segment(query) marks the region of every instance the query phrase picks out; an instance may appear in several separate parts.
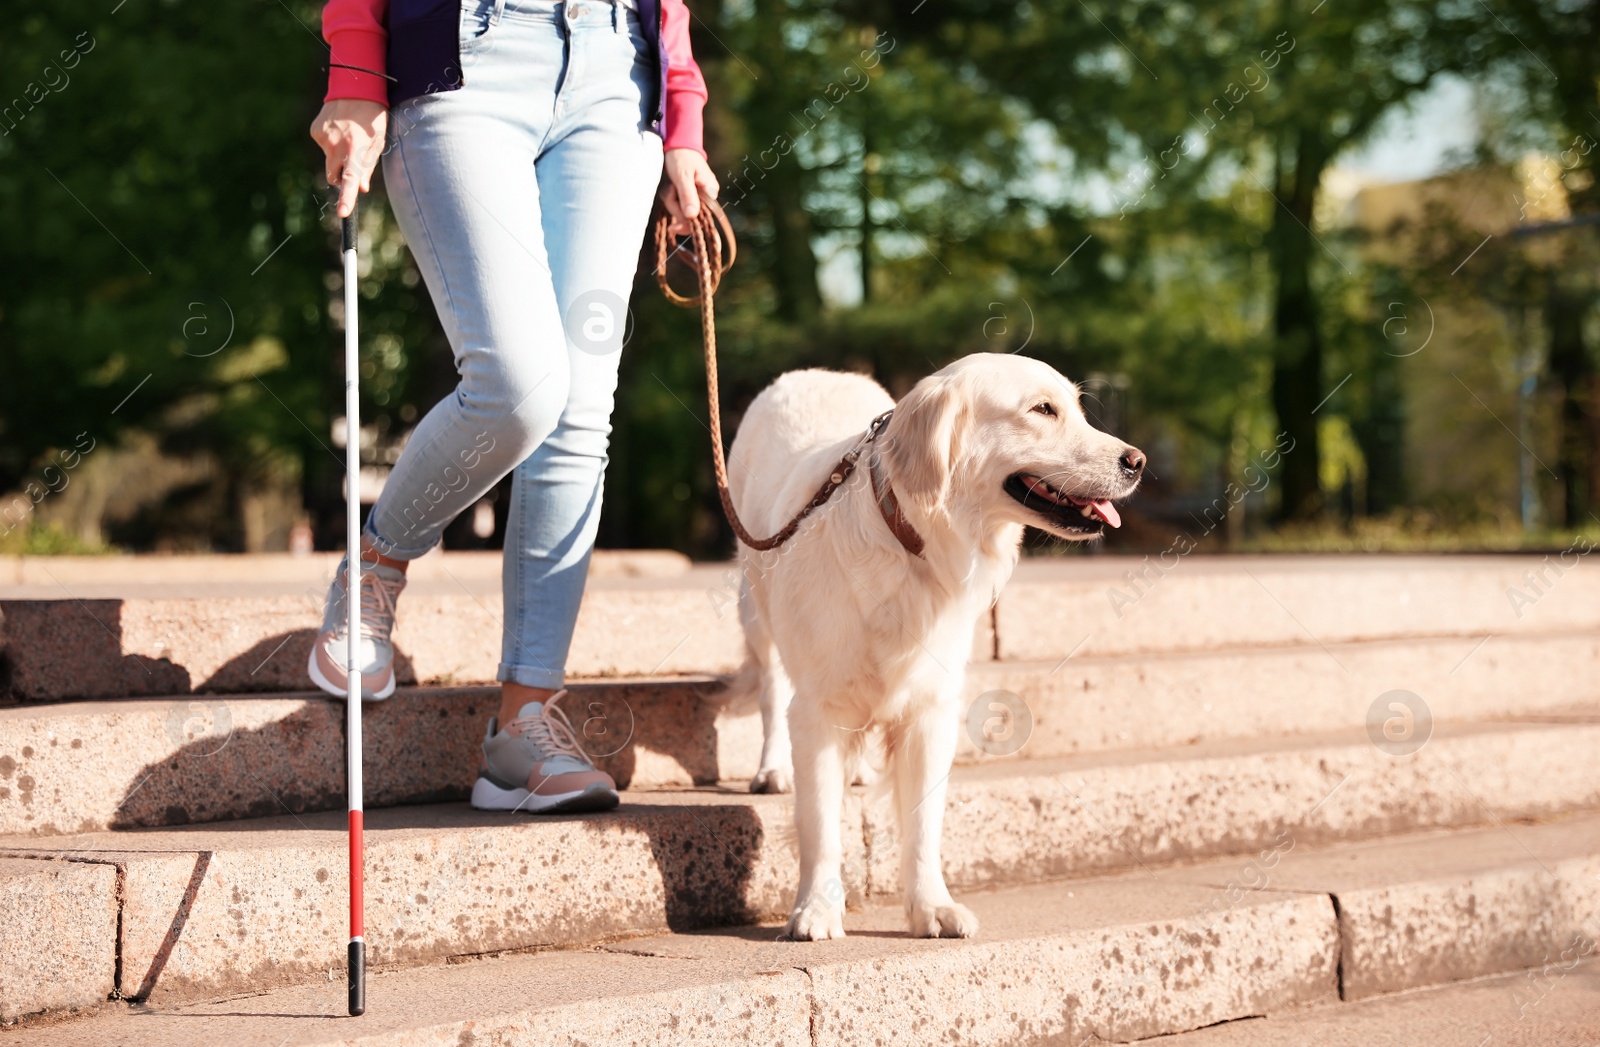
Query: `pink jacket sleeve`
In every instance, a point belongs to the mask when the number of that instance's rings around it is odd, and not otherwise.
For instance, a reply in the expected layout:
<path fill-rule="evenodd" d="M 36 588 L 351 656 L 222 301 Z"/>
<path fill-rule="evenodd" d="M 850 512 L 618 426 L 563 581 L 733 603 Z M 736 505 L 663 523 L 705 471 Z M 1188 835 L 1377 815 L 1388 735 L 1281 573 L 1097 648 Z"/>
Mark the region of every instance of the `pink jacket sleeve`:
<path fill-rule="evenodd" d="M 359 98 L 388 105 L 388 91 L 385 79 L 387 50 L 385 22 L 388 0 L 328 0 L 323 11 L 323 35 L 330 48 L 329 86 L 324 99 Z M 690 15 L 682 0 L 661 0 L 661 38 L 666 59 L 664 121 L 665 148 L 690 148 L 704 155 L 702 111 L 708 96 L 705 80 L 693 56 L 689 31 Z"/>
<path fill-rule="evenodd" d="M 388 106 L 387 83 L 385 79 L 388 35 L 385 26 L 387 0 L 327 0 L 322 19 L 323 37 L 330 47 L 329 66 L 329 85 L 324 101 L 342 98 L 366 99 Z"/>
<path fill-rule="evenodd" d="M 689 148 L 706 155 L 703 146 L 703 109 L 708 97 L 706 82 L 692 54 L 689 29 L 690 14 L 683 0 L 661 0 L 663 49 L 667 60 L 664 118 L 664 141 L 666 149 Z"/>

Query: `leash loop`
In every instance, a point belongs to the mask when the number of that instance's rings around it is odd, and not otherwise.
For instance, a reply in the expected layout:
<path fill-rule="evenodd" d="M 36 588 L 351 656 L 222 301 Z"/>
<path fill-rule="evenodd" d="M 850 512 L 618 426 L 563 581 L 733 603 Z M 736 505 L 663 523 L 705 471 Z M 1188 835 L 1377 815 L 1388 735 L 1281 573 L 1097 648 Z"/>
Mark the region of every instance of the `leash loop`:
<path fill-rule="evenodd" d="M 673 219 L 668 213 L 659 214 L 655 226 L 656 279 L 667 300 L 681 306 L 700 305 L 715 480 L 724 514 L 739 540 L 757 552 L 780 547 L 795 535 L 801 523 L 823 505 L 851 477 L 867 444 L 875 440 L 893 412 L 881 414 L 831 471 L 808 503 L 778 532 L 761 540 L 750 533 L 736 511 L 729 487 L 722 433 L 713 299 L 721 279 L 736 259 L 736 241 L 727 216 L 715 200 L 701 192 L 699 214 L 690 220 L 689 245 L 673 247 L 670 229 Z M 698 293 L 685 296 L 672 287 L 668 278 L 668 262 L 679 255 L 695 269 Z"/>

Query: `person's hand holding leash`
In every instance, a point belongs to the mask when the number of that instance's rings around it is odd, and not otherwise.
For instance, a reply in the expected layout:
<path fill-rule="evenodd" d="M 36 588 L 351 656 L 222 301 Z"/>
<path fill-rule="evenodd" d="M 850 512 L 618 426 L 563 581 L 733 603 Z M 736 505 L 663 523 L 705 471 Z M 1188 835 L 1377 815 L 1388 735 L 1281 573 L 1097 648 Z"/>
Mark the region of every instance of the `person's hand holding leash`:
<path fill-rule="evenodd" d="M 691 231 L 689 221 L 700 213 L 700 190 L 715 200 L 721 187 L 705 159 L 696 149 L 678 148 L 665 151 L 662 185 L 658 197 L 674 219 L 669 231 L 674 236 L 688 235 Z"/>
<path fill-rule="evenodd" d="M 369 191 L 372 174 L 381 156 L 385 141 L 388 111 L 381 103 L 363 99 L 341 98 L 327 101 L 312 122 L 310 134 L 325 153 L 326 178 L 329 184 L 339 186 L 338 215 L 342 218 L 351 215 L 358 193 Z"/>

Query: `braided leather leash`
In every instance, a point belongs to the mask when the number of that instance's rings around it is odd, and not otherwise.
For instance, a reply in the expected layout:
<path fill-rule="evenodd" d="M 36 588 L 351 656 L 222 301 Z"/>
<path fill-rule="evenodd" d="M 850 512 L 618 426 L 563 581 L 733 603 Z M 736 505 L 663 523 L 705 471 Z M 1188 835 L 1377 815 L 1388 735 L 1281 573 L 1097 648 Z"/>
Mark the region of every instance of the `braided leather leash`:
<path fill-rule="evenodd" d="M 700 305 L 709 409 L 709 420 L 716 484 L 726 519 L 741 542 L 759 552 L 779 547 L 793 537 L 802 522 L 825 503 L 852 475 L 866 446 L 876 439 L 888 422 L 893 410 L 878 416 L 864 434 L 839 461 L 806 505 L 780 530 L 766 539 L 758 539 L 748 531 L 735 509 L 728 482 L 722 435 L 713 298 L 722 276 L 732 265 L 736 256 L 736 242 L 726 214 L 714 200 L 702 193 L 700 213 L 691 221 L 690 245 L 672 250 L 671 216 L 664 213 L 657 218 L 654 231 L 657 282 L 670 302 L 684 306 Z M 698 294 L 683 296 L 669 284 L 666 263 L 680 252 L 697 274 Z"/>

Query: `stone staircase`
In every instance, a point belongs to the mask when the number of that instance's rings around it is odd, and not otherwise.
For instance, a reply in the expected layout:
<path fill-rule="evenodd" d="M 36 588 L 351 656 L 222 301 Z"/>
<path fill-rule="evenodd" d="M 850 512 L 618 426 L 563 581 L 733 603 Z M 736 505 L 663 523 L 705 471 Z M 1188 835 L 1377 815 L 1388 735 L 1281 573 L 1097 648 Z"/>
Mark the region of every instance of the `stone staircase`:
<path fill-rule="evenodd" d="M 574 697 L 590 748 L 628 790 L 618 811 L 598 817 L 506 818 L 466 806 L 499 648 L 498 555 L 440 554 L 417 562 L 399 620 L 403 689 L 366 713 L 369 1014 L 330 1022 L 344 1011 L 343 705 L 305 691 L 304 656 L 334 557 L 0 562 L 8 705 L 0 711 L 0 1014 L 17 1043 L 131 1044 L 784 1043 L 1084 1043 L 1152 1038 L 1267 1014 L 1291 1044 L 1300 1019 L 1362 1027 L 1365 999 L 1539 968 L 1542 985 L 1582 986 L 1600 924 L 1600 574 L 1534 557 L 1199 558 L 1171 565 L 1110 557 L 1027 562 L 973 640 L 972 707 L 945 819 L 946 876 L 984 923 L 973 942 L 907 940 L 894 894 L 897 847 L 890 813 L 855 796 L 847 805 L 847 941 L 781 941 L 795 869 L 790 798 L 748 795 L 760 738 L 755 711 L 722 707 L 717 676 L 736 667 L 741 649 L 732 570 L 659 555 L 598 556 L 573 649 Z M 1512 1032 L 1532 1029 L 1510 1002 Z"/>

